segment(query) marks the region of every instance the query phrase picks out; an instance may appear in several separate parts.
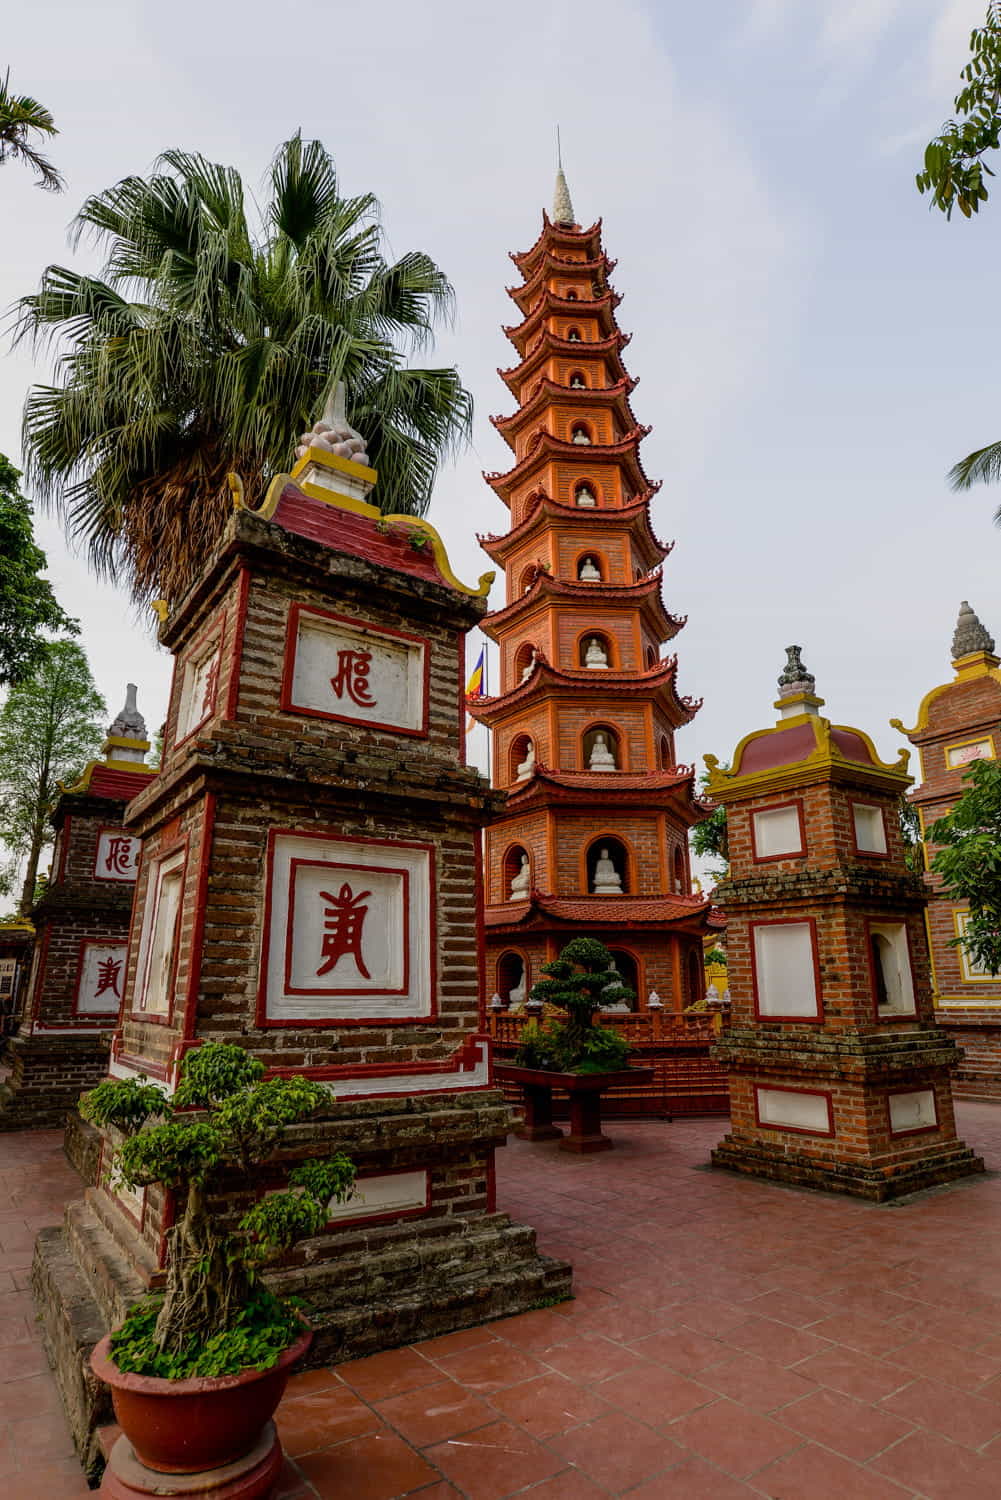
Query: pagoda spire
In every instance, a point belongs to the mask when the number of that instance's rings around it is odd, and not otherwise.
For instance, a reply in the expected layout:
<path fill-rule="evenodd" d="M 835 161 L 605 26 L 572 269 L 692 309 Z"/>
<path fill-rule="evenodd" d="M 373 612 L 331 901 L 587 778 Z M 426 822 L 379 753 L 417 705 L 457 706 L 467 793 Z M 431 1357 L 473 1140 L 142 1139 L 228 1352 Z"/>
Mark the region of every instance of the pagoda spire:
<path fill-rule="evenodd" d="M 952 655 L 953 661 L 975 652 L 993 653 L 996 643 L 967 601 L 963 600 L 961 604 L 952 643 Z"/>
<path fill-rule="evenodd" d="M 552 219 L 554 224 L 569 227 L 575 224 L 575 217 L 567 181 L 562 166 L 559 164 L 556 177 L 554 194 Z"/>

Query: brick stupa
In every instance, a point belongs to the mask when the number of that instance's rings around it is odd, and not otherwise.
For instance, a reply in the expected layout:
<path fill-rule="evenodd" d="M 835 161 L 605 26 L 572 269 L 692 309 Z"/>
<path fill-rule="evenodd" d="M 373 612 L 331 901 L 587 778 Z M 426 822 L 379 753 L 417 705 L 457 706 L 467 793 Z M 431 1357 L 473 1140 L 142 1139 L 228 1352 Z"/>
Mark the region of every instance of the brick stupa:
<path fill-rule="evenodd" d="M 956 1045 L 934 1025 L 921 881 L 907 867 L 899 822 L 900 800 L 909 783 L 906 750 L 895 764 L 883 763 L 865 733 L 821 718 L 813 679 L 800 662 L 800 647 L 791 647 L 780 687 L 778 724 L 746 736 L 735 749 L 730 771 L 708 756 L 710 794 L 727 809 L 730 867 L 716 894 L 728 916 L 727 947 L 732 1024 L 715 1051 L 730 1071 L 731 1131 L 713 1153 L 713 1164 L 756 1176 L 843 1192 L 880 1202 L 981 1170 L 984 1164 L 957 1138 L 949 1073 L 957 1058 Z"/>
<path fill-rule="evenodd" d="M 75 1106 L 81 1092 L 97 1083 L 107 1071 L 110 1039 L 124 993 L 125 960 L 140 841 L 122 822 L 129 801 L 148 786 L 157 773 L 144 763 L 149 747 L 143 720 L 136 707 L 136 687 L 129 683 L 125 706 L 109 729 L 100 760 L 91 761 L 75 784 L 62 789 L 50 814 L 55 833 L 50 879 L 31 914 L 37 937 L 21 1022 L 8 1047 L 9 1079 L 0 1089 L 0 1131 L 61 1126 L 70 1111 L 75 1118 L 68 1140 L 71 1158 L 86 1177 L 96 1168 L 86 1132 L 78 1129 Z"/>
<path fill-rule="evenodd" d="M 464 760 L 462 683 L 465 633 L 484 613 L 488 577 L 475 589 L 460 584 L 433 529 L 411 517 L 385 517 L 365 499 L 377 476 L 364 462 L 340 457 L 321 444 L 308 445 L 293 474 L 276 477 L 260 510 L 237 505 L 217 554 L 163 622 L 159 638 L 176 656 L 162 773 L 128 811 L 143 848 L 123 1009 L 112 1050 L 111 1073 L 120 1079 L 145 1074 L 171 1093 L 184 1054 L 208 1039 L 240 1043 L 261 1059 L 273 1076 L 299 1074 L 330 1085 L 330 1114 L 297 1129 L 289 1160 L 346 1149 L 360 1169 L 359 1194 L 332 1211 L 325 1233 L 301 1245 L 274 1278 L 278 1286 L 303 1298 L 316 1334 L 310 1358 L 320 1365 L 443 1333 L 568 1295 L 569 1267 L 537 1255 L 534 1233 L 495 1211 L 493 1158 L 508 1129 L 510 1114 L 492 1080 L 488 1039 L 482 1034 L 477 912 L 479 835 L 495 794 Z M 79 1375 L 84 1351 L 161 1273 L 171 1200 L 160 1190 L 123 1194 L 102 1183 L 68 1210 L 64 1228 L 41 1233 L 34 1266 L 34 1290 L 76 1441 L 93 1457 L 94 1392 Z"/>
<path fill-rule="evenodd" d="M 1001 753 L 1001 661 L 995 651 L 995 641 L 966 601 L 962 602 L 952 643 L 953 679 L 930 690 L 921 701 L 915 726 L 906 730 L 900 720 L 890 721 L 919 749 L 921 780 L 909 796 L 919 815 L 922 837 L 935 820 L 946 815 L 961 795 L 968 766 L 980 759 L 996 759 Z M 949 898 L 931 864 L 936 846 L 925 840 L 923 852 L 930 897 L 927 918 L 937 1020 L 962 1047 L 964 1053 L 953 1082 L 958 1097 L 1001 1098 L 1001 975 L 991 975 L 955 942 L 964 930 L 968 903 Z"/>

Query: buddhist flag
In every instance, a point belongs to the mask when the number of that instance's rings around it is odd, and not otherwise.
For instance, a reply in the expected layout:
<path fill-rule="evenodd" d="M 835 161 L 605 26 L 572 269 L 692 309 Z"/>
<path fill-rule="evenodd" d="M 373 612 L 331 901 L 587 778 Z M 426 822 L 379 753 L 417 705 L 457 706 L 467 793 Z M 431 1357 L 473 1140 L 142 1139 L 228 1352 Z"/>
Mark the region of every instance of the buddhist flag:
<path fill-rule="evenodd" d="M 477 698 L 484 695 L 485 661 L 485 645 L 484 645 L 467 684 L 466 691 L 467 698 Z M 475 721 L 471 717 L 467 721 L 467 733 L 474 726 Z"/>

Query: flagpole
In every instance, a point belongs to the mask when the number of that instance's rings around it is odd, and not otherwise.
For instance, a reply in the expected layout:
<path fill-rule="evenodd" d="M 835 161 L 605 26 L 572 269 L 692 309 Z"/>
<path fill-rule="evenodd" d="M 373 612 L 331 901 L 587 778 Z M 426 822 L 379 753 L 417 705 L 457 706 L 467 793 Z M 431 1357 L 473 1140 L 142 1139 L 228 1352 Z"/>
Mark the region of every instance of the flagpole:
<path fill-rule="evenodd" d="M 489 647 L 485 641 L 484 654 L 484 666 L 483 687 L 485 697 L 489 692 Z M 492 736 L 489 726 L 485 724 L 484 726 L 487 737 L 487 779 L 492 782 L 491 759 L 491 748 Z"/>

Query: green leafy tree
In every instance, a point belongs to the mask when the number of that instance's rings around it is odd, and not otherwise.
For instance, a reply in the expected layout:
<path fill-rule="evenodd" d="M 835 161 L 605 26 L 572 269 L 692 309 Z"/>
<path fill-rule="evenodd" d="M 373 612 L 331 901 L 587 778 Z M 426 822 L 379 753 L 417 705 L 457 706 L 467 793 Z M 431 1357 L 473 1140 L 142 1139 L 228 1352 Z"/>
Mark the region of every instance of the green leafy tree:
<path fill-rule="evenodd" d="M 212 551 L 231 511 L 226 474 L 238 471 L 254 494 L 270 476 L 289 467 L 298 434 L 311 424 L 335 382 L 345 382 L 347 418 L 364 436 L 370 461 L 381 477 L 372 498 L 389 512 L 424 514 L 440 459 L 468 437 L 472 403 L 453 368 L 410 368 L 404 357 L 429 345 L 437 322 L 451 313 L 453 292 L 445 276 L 425 253 L 411 252 L 388 264 L 374 195 L 342 196 L 332 159 L 321 143 L 295 137 L 281 145 L 271 167 L 269 199 L 252 221 L 239 172 L 176 149 L 164 154 L 150 178 L 130 176 L 85 202 L 75 222 L 77 240 L 88 231 L 107 252 L 101 278 L 56 265 L 46 269 L 38 292 L 21 300 L 15 333 L 36 345 L 61 344 L 56 384 L 34 387 L 25 403 L 24 432 L 27 472 L 42 501 L 57 507 L 72 538 L 84 544 L 98 573 L 127 578 L 136 601 L 179 597 Z"/>
<path fill-rule="evenodd" d="M 3 877 L 3 889 L 10 891 L 22 862 L 26 860 L 18 909 L 25 916 L 33 904 L 40 856 L 54 835 L 48 817 L 60 783 L 71 783 L 98 752 L 103 736 L 101 719 L 106 713 L 105 703 L 95 687 L 84 651 L 73 641 L 55 641 L 44 646 L 39 667 L 28 680 L 11 689 L 0 713 L 0 839 L 14 858 Z"/>
<path fill-rule="evenodd" d="M 990 0 L 983 26 L 973 29 L 970 40 L 970 59 L 961 72 L 963 87 L 953 100 L 957 118 L 948 120 L 925 150 L 924 169 L 916 175 L 918 190 L 931 195 L 931 204 L 951 218 L 955 206 L 969 220 L 990 197 L 986 179 L 995 174 L 985 157 L 1001 145 L 1001 0 Z M 971 453 L 954 465 L 948 477 L 953 489 L 966 490 L 976 483 L 994 483 L 1001 479 L 1001 442 L 994 442 Z M 995 523 L 1001 525 L 1001 506 L 995 513 Z"/>
<path fill-rule="evenodd" d="M 692 828 L 689 835 L 691 851 L 699 858 L 714 862 L 707 865 L 709 876 L 718 883 L 726 877 L 729 865 L 728 838 L 726 812 L 724 806 L 717 806 L 704 820 Z M 708 788 L 709 774 L 705 771 L 700 778 L 700 786 L 704 791 Z M 729 761 L 721 764 L 720 769 L 729 770 Z"/>
<path fill-rule="evenodd" d="M 50 583 L 40 576 L 46 565 L 46 555 L 34 543 L 30 501 L 19 492 L 20 472 L 0 453 L 0 686 L 10 685 L 29 677 L 44 655 L 43 631 L 78 633 L 77 623 L 64 613 L 55 598 Z"/>
<path fill-rule="evenodd" d="M 59 133 L 50 111 L 28 95 L 14 95 L 9 88 L 9 69 L 0 84 L 0 165 L 8 160 L 18 160 L 32 168 L 37 174 L 36 185 L 45 190 L 60 191 L 64 186 L 63 178 L 49 160 L 38 148 L 35 137 L 51 137 Z"/>
<path fill-rule="evenodd" d="M 932 858 L 932 868 L 942 878 L 946 892 L 952 899 L 967 901 L 970 915 L 964 936 L 952 940 L 952 946 L 962 946 L 973 961 L 982 965 L 991 974 L 1001 973 L 1001 764 L 994 761 L 975 761 L 964 776 L 964 791 L 948 815 L 936 821 L 928 831 L 928 842 L 938 846 Z"/>
<path fill-rule="evenodd" d="M 261 1268 L 304 1238 L 319 1234 L 328 1220 L 330 1201 L 345 1201 L 353 1192 L 355 1168 L 341 1151 L 326 1160 L 309 1160 L 292 1168 L 287 1189 L 262 1195 L 238 1218 L 226 1211 L 223 1195 L 227 1185 L 252 1194 L 264 1168 L 284 1146 L 290 1128 L 313 1117 L 331 1104 L 330 1091 L 303 1076 L 263 1080 L 264 1064 L 236 1045 L 208 1043 L 185 1054 L 180 1085 L 171 1101 L 143 1079 L 107 1080 L 82 1098 L 79 1110 L 86 1120 L 124 1133 L 112 1169 L 119 1180 L 136 1189 L 158 1183 L 173 1190 L 178 1200 L 178 1220 L 169 1233 L 166 1283 L 163 1297 L 139 1304 L 112 1339 L 112 1354 L 120 1370 L 171 1378 L 233 1374 L 245 1368 L 267 1369 L 301 1331 L 294 1311 L 260 1284 Z"/>

